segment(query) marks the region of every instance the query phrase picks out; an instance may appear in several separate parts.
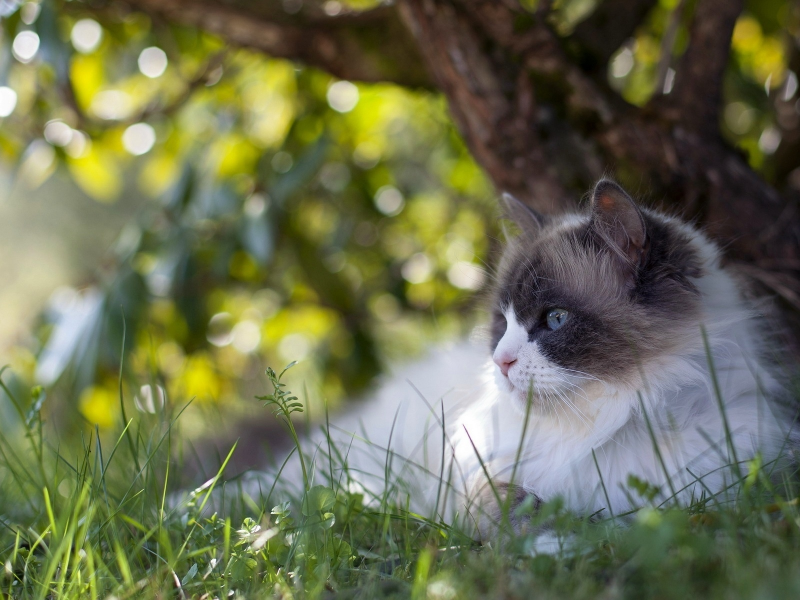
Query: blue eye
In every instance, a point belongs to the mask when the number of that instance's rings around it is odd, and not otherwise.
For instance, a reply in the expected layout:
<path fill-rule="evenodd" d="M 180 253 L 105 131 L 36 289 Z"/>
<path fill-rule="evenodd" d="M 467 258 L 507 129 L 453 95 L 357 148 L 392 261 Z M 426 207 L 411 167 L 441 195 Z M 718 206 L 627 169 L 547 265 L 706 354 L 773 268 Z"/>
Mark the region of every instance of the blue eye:
<path fill-rule="evenodd" d="M 567 321 L 569 314 L 566 310 L 559 308 L 555 308 L 549 310 L 546 314 L 546 323 L 548 328 L 553 331 L 558 329 Z"/>

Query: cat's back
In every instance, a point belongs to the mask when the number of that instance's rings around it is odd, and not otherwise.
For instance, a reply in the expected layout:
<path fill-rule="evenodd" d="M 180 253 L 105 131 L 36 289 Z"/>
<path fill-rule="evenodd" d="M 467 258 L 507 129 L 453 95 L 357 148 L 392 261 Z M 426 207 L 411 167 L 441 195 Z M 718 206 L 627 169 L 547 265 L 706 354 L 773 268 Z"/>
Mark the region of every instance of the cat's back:
<path fill-rule="evenodd" d="M 415 494 L 427 487 L 425 482 L 438 476 L 443 456 L 451 453 L 449 436 L 460 415 L 491 395 L 491 370 L 488 366 L 489 358 L 485 345 L 479 341 L 462 340 L 430 348 L 422 357 L 395 366 L 362 398 L 352 400 L 346 410 L 332 416 L 328 426 L 319 428 L 305 443 L 304 453 L 314 457 L 317 481 L 323 484 L 332 472 L 335 480 L 355 482 L 376 497 L 393 485 L 410 485 L 409 493 Z M 346 464 L 347 474 L 341 469 Z"/>

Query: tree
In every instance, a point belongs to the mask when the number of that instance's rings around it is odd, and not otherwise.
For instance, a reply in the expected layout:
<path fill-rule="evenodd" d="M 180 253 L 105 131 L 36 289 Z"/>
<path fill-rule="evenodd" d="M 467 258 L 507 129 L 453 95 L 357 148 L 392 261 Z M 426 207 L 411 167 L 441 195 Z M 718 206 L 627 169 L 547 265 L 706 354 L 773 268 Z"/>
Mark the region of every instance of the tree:
<path fill-rule="evenodd" d="M 341 78 L 364 81 L 390 81 L 403 85 L 433 87 L 445 94 L 454 120 L 473 155 L 499 189 L 509 191 L 542 212 L 555 212 L 575 207 L 577 197 L 607 170 L 637 189 L 704 226 L 725 249 L 728 258 L 794 308 L 800 308 L 800 215 L 797 210 L 798 193 L 777 176 L 770 183 L 752 169 L 743 153 L 722 139 L 719 124 L 725 75 L 734 27 L 745 6 L 744 0 L 703 0 L 660 3 L 654 0 L 603 0 L 587 17 L 565 33 L 551 1 L 519 2 L 512 0 L 399 0 L 393 5 L 329 15 L 318 5 L 305 6 L 302 2 L 221 2 L 213 0 L 128 0 L 133 7 L 169 20 L 205 28 L 234 43 L 320 67 Z M 680 57 L 665 33 L 661 61 L 675 79 L 668 94 L 658 89 L 642 107 L 627 102 L 605 81 L 610 59 L 653 12 L 673 5 L 672 29 L 688 22 L 688 44 Z M 779 152 L 792 155 L 783 176 L 799 165 L 797 142 L 779 145 Z M 799 6 L 790 2 L 785 18 L 796 31 Z M 791 62 L 800 62 L 796 38 L 789 38 Z"/>

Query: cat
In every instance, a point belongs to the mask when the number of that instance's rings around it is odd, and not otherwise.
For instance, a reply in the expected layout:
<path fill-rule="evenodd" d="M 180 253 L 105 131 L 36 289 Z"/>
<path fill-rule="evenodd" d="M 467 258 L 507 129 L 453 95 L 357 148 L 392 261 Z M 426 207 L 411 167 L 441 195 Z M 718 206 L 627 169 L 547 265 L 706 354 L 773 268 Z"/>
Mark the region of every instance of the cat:
<path fill-rule="evenodd" d="M 507 216 L 516 223 L 520 234 L 508 241 L 494 277 L 487 348 L 471 343 L 455 344 L 397 374 L 372 399 L 334 420 L 327 435 L 312 439 L 316 478 L 362 490 L 375 502 L 395 501 L 430 517 L 459 521 L 484 539 L 493 537 L 507 503 L 506 524 L 524 532 L 528 523 L 514 508 L 523 503 L 531 510 L 557 497 L 576 515 L 621 515 L 644 503 L 628 485 L 631 476 L 650 483 L 656 491 L 652 503 L 689 503 L 692 499 L 726 493 L 745 463 L 760 454 L 763 465 L 787 460 L 797 442 L 791 416 L 778 400 L 785 395 L 784 385 L 767 364 L 767 331 L 756 310 L 744 299 L 734 275 L 720 265 L 721 251 L 702 232 L 678 219 L 640 207 L 619 185 L 605 178 L 595 185 L 586 212 L 544 218 L 507 194 L 503 196 Z M 284 472 L 299 471 L 291 464 Z"/>

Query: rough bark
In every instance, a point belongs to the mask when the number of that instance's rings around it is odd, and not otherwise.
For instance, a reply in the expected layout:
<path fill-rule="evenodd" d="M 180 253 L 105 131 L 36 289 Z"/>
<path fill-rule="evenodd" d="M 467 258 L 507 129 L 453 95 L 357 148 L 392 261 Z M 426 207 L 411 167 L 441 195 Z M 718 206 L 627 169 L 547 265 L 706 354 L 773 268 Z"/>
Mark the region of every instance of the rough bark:
<path fill-rule="evenodd" d="M 703 0 L 697 7 L 692 24 L 689 45 L 680 62 L 670 103 L 679 114 L 681 126 L 702 132 L 713 137 L 718 134 L 719 109 L 722 100 L 721 95 L 723 78 L 729 55 L 731 37 L 735 23 L 744 6 L 744 0 Z"/>
<path fill-rule="evenodd" d="M 447 97 L 455 122 L 477 161 L 500 189 L 509 191 L 544 213 L 574 207 L 578 197 L 600 174 L 614 174 L 636 192 L 648 191 L 650 198 L 697 221 L 724 247 L 729 260 L 741 263 L 752 277 L 794 305 L 800 305 L 800 218 L 796 197 L 779 194 L 749 167 L 744 157 L 720 138 L 718 123 L 723 73 L 727 62 L 732 28 L 742 7 L 742 0 L 697 0 L 688 49 L 679 62 L 673 92 L 640 109 L 626 104 L 600 77 L 610 56 L 633 32 L 655 2 L 644 0 L 607 0 L 566 39 L 556 35 L 549 22 L 550 2 L 541 1 L 536 12 L 525 11 L 515 0 L 397 0 L 398 7 L 386 6 L 363 13 L 329 17 L 313 10 L 295 15 L 281 14 L 278 2 L 241 3 L 218 0 L 127 0 L 133 6 L 173 21 L 205 27 L 234 43 L 315 65 L 342 77 L 366 81 L 385 80 L 410 85 L 435 86 Z M 399 26 L 398 9 L 414 40 Z M 429 75 L 420 69 L 423 60 Z"/>
<path fill-rule="evenodd" d="M 406 1 L 399 6 L 421 48 L 439 89 L 447 96 L 453 116 L 472 153 L 498 187 L 527 200 L 534 199 L 537 208 L 545 212 L 554 212 L 575 202 L 562 183 L 553 160 L 541 143 L 536 143 L 542 125 L 532 82 L 526 70 L 507 49 L 497 46 L 487 53 L 485 35 L 475 21 L 483 19 L 493 20 L 499 35 L 541 51 L 542 60 L 546 62 L 552 39 L 532 37 L 521 39 L 513 35 L 513 23 L 499 15 L 489 3 L 477 6 L 462 7 L 446 2 Z M 473 8 L 481 9 L 480 14 L 469 14 Z"/>
<path fill-rule="evenodd" d="M 216 34 L 233 44 L 258 50 L 275 57 L 292 59 L 327 71 L 343 79 L 369 82 L 390 81 L 404 86 L 429 88 L 431 81 L 421 62 L 419 53 L 393 7 L 384 6 L 360 13 L 346 12 L 330 17 L 316 6 L 304 7 L 293 13 L 287 12 L 281 1 L 257 2 L 241 0 L 125 0 L 130 7 L 171 22 L 197 27 Z"/>
<path fill-rule="evenodd" d="M 782 139 L 771 161 L 773 170 L 772 174 L 774 181 L 791 187 L 796 190 L 800 190 L 800 132 L 800 95 L 796 89 L 790 94 L 793 86 L 787 77 L 787 83 L 771 95 Z M 788 62 L 789 71 L 800 75 L 800 37 L 792 36 L 787 40 Z M 800 2 L 796 7 L 797 19 L 800 20 Z"/>

